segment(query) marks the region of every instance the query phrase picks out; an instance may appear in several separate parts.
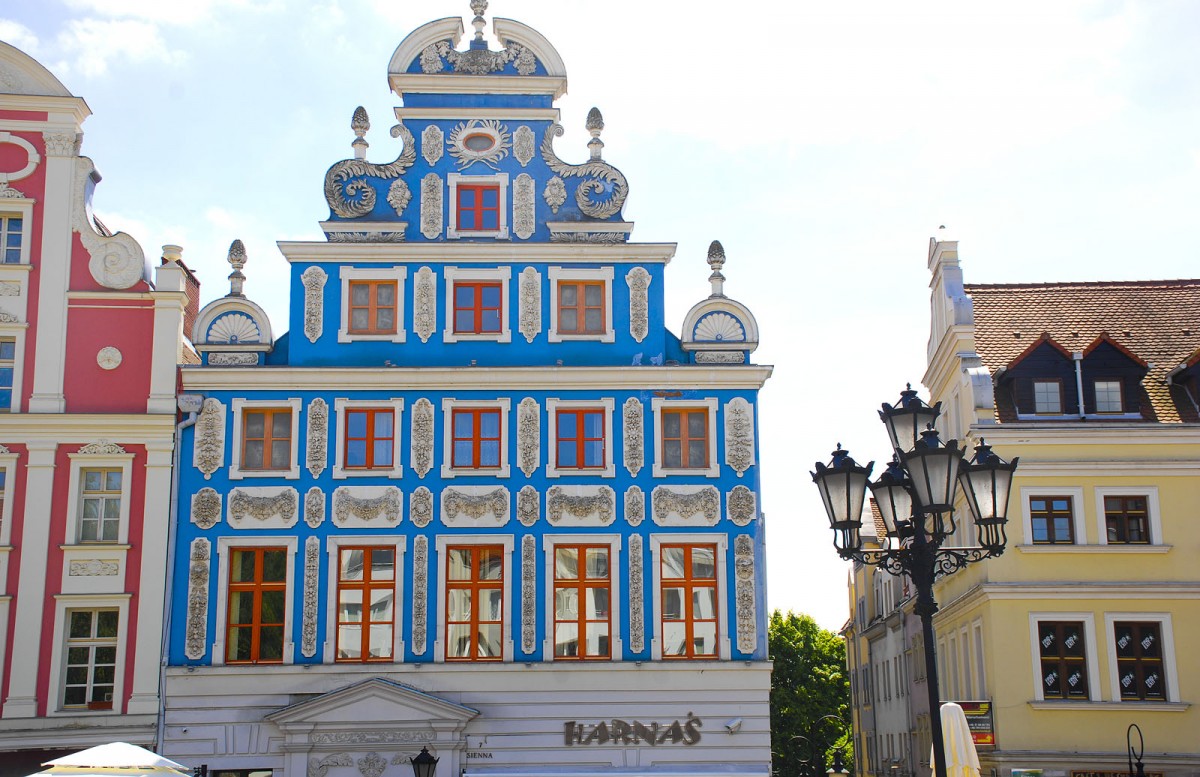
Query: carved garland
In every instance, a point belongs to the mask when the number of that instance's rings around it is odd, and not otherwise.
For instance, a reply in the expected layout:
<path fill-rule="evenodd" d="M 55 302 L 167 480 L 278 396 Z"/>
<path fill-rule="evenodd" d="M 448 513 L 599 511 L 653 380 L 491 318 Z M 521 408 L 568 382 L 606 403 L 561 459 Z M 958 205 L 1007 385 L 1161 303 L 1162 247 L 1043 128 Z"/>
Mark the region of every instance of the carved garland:
<path fill-rule="evenodd" d="M 715 487 L 705 487 L 692 493 L 681 493 L 661 486 L 655 488 L 652 495 L 654 517 L 656 522 L 660 524 L 666 523 L 670 514 L 675 513 L 685 520 L 697 516 L 703 516 L 709 524 L 714 524 L 720 519 L 720 500 L 719 493 Z"/>
<path fill-rule="evenodd" d="M 225 407 L 217 398 L 209 398 L 204 400 L 196 425 L 193 453 L 193 464 L 208 480 L 224 464 Z"/>
<path fill-rule="evenodd" d="M 486 75 L 503 70 L 510 61 L 519 75 L 531 75 L 536 72 L 537 58 L 528 48 L 512 40 L 504 40 L 505 48 L 499 51 L 493 51 L 486 49 L 469 49 L 461 52 L 454 49 L 448 39 L 428 45 L 422 52 L 419 59 L 423 73 L 430 74 L 442 72 L 448 64 L 452 72 L 473 75 Z"/>
<path fill-rule="evenodd" d="M 746 526 L 753 520 L 756 514 L 756 498 L 754 492 L 744 485 L 737 485 L 727 495 L 727 511 L 730 519 L 735 525 Z"/>
<path fill-rule="evenodd" d="M 643 341 L 648 333 L 648 288 L 652 280 L 648 271 L 639 266 L 634 268 L 627 273 L 625 279 L 630 291 L 629 311 L 630 315 L 629 331 L 632 337 L 639 343 Z"/>
<path fill-rule="evenodd" d="M 643 405 L 636 397 L 629 397 L 623 405 L 623 455 L 624 465 L 631 475 L 636 477 L 644 465 Z"/>
<path fill-rule="evenodd" d="M 522 239 L 527 239 L 533 235 L 536 226 L 535 213 L 535 190 L 533 178 L 526 173 L 522 173 L 515 178 L 513 193 L 513 230 L 515 235 Z"/>
<path fill-rule="evenodd" d="M 327 449 L 329 406 L 325 400 L 319 397 L 313 399 L 308 406 L 307 420 L 306 466 L 314 478 L 318 478 L 327 466 Z"/>
<path fill-rule="evenodd" d="M 536 614 L 536 541 L 532 535 L 526 535 L 522 539 L 522 651 L 527 654 L 533 652 L 535 648 Z"/>
<path fill-rule="evenodd" d="M 519 331 L 526 339 L 531 344 L 542 328 L 541 315 L 541 274 L 532 267 L 527 267 L 520 273 L 520 294 Z"/>
<path fill-rule="evenodd" d="M 420 398 L 413 405 L 411 419 L 410 450 L 411 465 L 419 478 L 423 478 L 432 468 L 434 443 L 434 409 L 432 404 L 428 399 Z"/>
<path fill-rule="evenodd" d="M 255 353 L 209 353 L 207 363 L 211 366 L 255 366 L 259 364 L 259 354 Z"/>
<path fill-rule="evenodd" d="M 343 525 L 353 517 L 363 521 L 370 521 L 381 517 L 389 523 L 395 524 L 401 520 L 401 497 L 399 489 L 389 486 L 386 492 L 374 498 L 362 498 L 353 496 L 348 487 L 343 486 L 335 489 L 333 499 L 333 514 L 335 522 Z"/>
<path fill-rule="evenodd" d="M 553 149 L 553 137 L 564 135 L 564 128 L 555 122 L 548 127 L 541 148 L 541 155 L 551 171 L 564 178 L 578 177 L 586 179 L 576 187 L 576 204 L 585 215 L 597 219 L 606 219 L 619 212 L 628 194 L 628 184 L 622 173 L 616 168 L 601 160 L 592 160 L 579 165 L 570 165 L 558 158 Z M 609 193 L 605 200 L 593 200 L 591 196 Z"/>
<path fill-rule="evenodd" d="M 755 597 L 755 572 L 754 549 L 751 537 L 747 535 L 739 535 L 735 541 L 735 600 L 737 627 L 737 645 L 739 650 L 745 653 L 753 653 L 757 642 L 757 631 Z"/>
<path fill-rule="evenodd" d="M 210 529 L 220 521 L 223 507 L 221 494 L 211 487 L 204 487 L 191 497 L 191 522 L 205 530 Z"/>
<path fill-rule="evenodd" d="M 189 573 L 187 615 L 185 635 L 185 656 L 190 659 L 202 659 L 206 653 L 207 633 L 208 595 L 211 548 L 210 542 L 202 537 L 191 541 L 189 555 Z"/>
<path fill-rule="evenodd" d="M 433 515 L 433 499 L 432 492 L 426 486 L 418 486 L 410 495 L 409 515 L 414 525 L 423 529 L 431 523 Z"/>
<path fill-rule="evenodd" d="M 428 587 L 427 583 L 428 551 L 428 537 L 421 535 L 414 538 L 413 569 L 413 603 L 412 626 L 413 652 L 418 655 L 422 655 L 426 652 L 427 644 L 426 632 Z"/>
<path fill-rule="evenodd" d="M 295 521 L 298 505 L 298 498 L 296 490 L 292 488 L 285 488 L 277 494 L 266 496 L 254 496 L 239 488 L 234 488 L 230 495 L 229 502 L 230 520 L 239 522 L 251 518 L 263 522 L 277 516 L 285 522 Z"/>
<path fill-rule="evenodd" d="M 423 177 L 421 184 L 421 199 L 420 214 L 422 234 L 428 239 L 433 240 L 441 234 L 443 226 L 442 202 L 443 196 L 441 179 L 437 174 L 432 172 Z"/>
<path fill-rule="evenodd" d="M 624 500 L 624 516 L 626 521 L 632 526 L 637 526 L 641 524 L 645 517 L 645 494 L 639 486 L 634 485 L 628 488 L 625 493 Z"/>
<path fill-rule="evenodd" d="M 527 478 L 532 476 L 540 466 L 540 408 L 535 399 L 526 396 L 518 405 L 517 422 L 517 456 L 518 466 Z"/>
<path fill-rule="evenodd" d="M 327 202 L 334 214 L 342 218 L 358 218 L 369 214 L 375 206 L 376 193 L 368 178 L 391 180 L 403 175 L 414 163 L 416 157 L 415 140 L 407 128 L 401 123 L 391 129 L 391 135 L 402 139 L 403 150 L 394 162 L 387 164 L 375 164 L 359 159 L 344 160 L 333 165 L 326 173 L 324 191 Z"/>
<path fill-rule="evenodd" d="M 519 522 L 526 527 L 531 527 L 538 521 L 540 514 L 540 498 L 537 490 L 532 485 L 525 485 L 518 491 L 516 512 Z"/>
<path fill-rule="evenodd" d="M 737 397 L 726 403 L 724 410 L 725 444 L 725 463 L 736 471 L 739 478 L 754 464 L 754 423 L 752 406 L 745 398 Z"/>
<path fill-rule="evenodd" d="M 75 560 L 70 562 L 68 569 L 68 576 L 117 576 L 121 567 L 118 561 L 112 560 L 89 559 L 91 560 Z"/>
<path fill-rule="evenodd" d="M 600 486 L 597 493 L 585 495 L 568 495 L 561 486 L 553 486 L 548 490 L 547 507 L 547 518 L 553 524 L 561 523 L 565 514 L 578 519 L 586 519 L 596 516 L 604 524 L 610 524 L 614 517 L 615 498 L 613 490 L 606 486 Z"/>
<path fill-rule="evenodd" d="M 328 278 L 327 272 L 314 265 L 309 267 L 302 273 L 301 278 L 304 288 L 304 335 L 314 344 L 320 336 L 323 329 L 323 290 Z"/>
<path fill-rule="evenodd" d="M 99 455 L 103 456 L 112 455 L 122 455 L 127 454 L 126 450 L 118 444 L 117 444 L 104 439 L 84 445 L 78 449 L 77 454 L 84 455 Z"/>
<path fill-rule="evenodd" d="M 432 269 L 427 266 L 422 266 L 416 273 L 414 283 L 414 328 L 423 343 L 427 341 L 436 328 L 436 279 Z"/>
<path fill-rule="evenodd" d="M 449 487 L 443 493 L 444 520 L 452 520 L 463 514 L 472 520 L 479 520 L 490 513 L 498 520 L 504 521 L 508 513 L 508 491 L 502 487 L 480 494 L 471 494 Z"/>
<path fill-rule="evenodd" d="M 316 528 L 324 522 L 325 518 L 325 494 L 320 488 L 313 486 L 308 491 L 305 496 L 304 505 L 304 521 L 311 528 Z"/>
<path fill-rule="evenodd" d="M 307 777 L 325 777 L 330 766 L 353 766 L 353 757 L 348 753 L 337 753 L 321 759 L 314 757 L 309 759 L 307 773 Z"/>
<path fill-rule="evenodd" d="M 629 594 L 630 620 L 630 650 L 635 653 L 640 653 L 645 649 L 644 638 L 644 619 L 643 562 L 642 558 L 643 548 L 643 541 L 641 535 L 633 534 L 629 540 L 629 573 L 630 577 Z"/>
<path fill-rule="evenodd" d="M 302 613 L 301 652 L 304 657 L 312 657 L 316 654 L 317 632 L 317 601 L 319 566 L 320 541 L 314 536 L 310 536 L 305 543 L 304 579 Z"/>

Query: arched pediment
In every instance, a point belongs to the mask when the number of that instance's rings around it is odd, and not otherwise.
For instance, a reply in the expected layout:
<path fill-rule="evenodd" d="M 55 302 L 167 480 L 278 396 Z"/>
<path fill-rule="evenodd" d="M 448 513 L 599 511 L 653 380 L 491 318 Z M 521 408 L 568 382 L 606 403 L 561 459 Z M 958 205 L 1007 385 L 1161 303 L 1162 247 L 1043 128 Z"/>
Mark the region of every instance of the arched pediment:
<path fill-rule="evenodd" d="M 198 314 L 191 334 L 193 344 L 199 349 L 209 346 L 218 346 L 223 349 L 240 346 L 260 346 L 255 350 L 262 350 L 261 346 L 270 346 L 273 342 L 271 324 L 265 311 L 257 304 L 244 298 L 224 297 L 207 304 Z"/>
<path fill-rule="evenodd" d="M 12 45 L 0 41 L 0 93 L 63 97 L 73 97 L 70 91 L 47 69 L 34 59 Z"/>
<path fill-rule="evenodd" d="M 420 56 L 423 50 L 429 46 L 442 41 L 448 41 L 456 48 L 464 32 L 462 20 L 457 17 L 449 17 L 429 22 L 417 28 L 404 38 L 394 52 L 388 67 L 389 77 L 407 73 L 415 60 Z"/>

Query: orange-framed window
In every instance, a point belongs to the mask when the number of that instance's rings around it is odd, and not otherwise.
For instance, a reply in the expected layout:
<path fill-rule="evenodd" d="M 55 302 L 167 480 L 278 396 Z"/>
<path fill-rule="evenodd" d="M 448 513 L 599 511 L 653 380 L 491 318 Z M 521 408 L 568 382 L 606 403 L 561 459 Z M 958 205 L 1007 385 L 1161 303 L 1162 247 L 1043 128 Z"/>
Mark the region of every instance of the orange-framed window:
<path fill-rule="evenodd" d="M 452 467 L 470 469 L 498 468 L 501 463 L 501 411 L 497 408 L 464 408 L 452 410 Z"/>
<path fill-rule="evenodd" d="M 554 586 L 554 660 L 584 660 L 607 659 L 611 657 L 611 587 L 610 548 L 606 545 L 556 545 L 554 552 L 555 573 Z"/>
<path fill-rule="evenodd" d="M 670 659 L 716 658 L 718 653 L 718 596 L 716 568 L 716 546 L 700 544 L 664 545 L 660 549 L 660 587 L 662 642 L 662 658 Z"/>
<path fill-rule="evenodd" d="M 602 334 L 606 332 L 605 309 L 605 286 L 603 281 L 559 281 L 558 286 L 558 333 L 563 334 Z"/>
<path fill-rule="evenodd" d="M 393 656 L 395 617 L 395 547 L 341 547 L 339 552 L 336 662 L 392 661 Z"/>
<path fill-rule="evenodd" d="M 63 686 L 63 707 L 80 707 L 95 710 L 109 710 L 113 708 L 118 634 L 119 612 L 115 609 L 80 609 L 67 611 L 67 631 L 65 676 Z"/>
<path fill-rule="evenodd" d="M 394 455 L 395 419 L 395 411 L 389 407 L 380 409 L 347 409 L 345 413 L 346 427 L 344 445 L 344 460 L 346 468 L 361 469 L 392 468 Z"/>
<path fill-rule="evenodd" d="M 454 333 L 459 334 L 492 334 L 501 332 L 503 295 L 502 283 L 494 282 L 454 282 Z"/>
<path fill-rule="evenodd" d="M 352 334 L 394 334 L 397 330 L 396 312 L 397 292 L 397 282 L 385 280 L 371 281 L 349 281 L 349 304 L 348 331 Z"/>
<path fill-rule="evenodd" d="M 249 470 L 285 470 L 291 468 L 292 432 L 292 412 L 290 408 L 245 410 L 243 414 L 243 446 L 241 468 Z"/>
<path fill-rule="evenodd" d="M 465 185 L 460 183 L 457 187 L 457 231 L 499 231 L 499 185 Z"/>
<path fill-rule="evenodd" d="M 687 409 L 664 409 L 661 416 L 663 424 L 662 439 L 662 456 L 663 466 L 667 468 L 694 469 L 701 469 L 709 467 L 708 444 L 708 410 L 704 408 L 691 408 Z"/>
<path fill-rule="evenodd" d="M 503 593 L 504 579 L 504 549 L 498 545 L 447 546 L 446 615 L 446 636 L 445 661 L 501 661 L 503 657 L 502 639 L 504 611 Z"/>
<path fill-rule="evenodd" d="M 283 658 L 286 594 L 287 552 L 285 548 L 234 548 L 230 554 L 226 663 L 281 663 Z"/>
<path fill-rule="evenodd" d="M 557 468 L 578 469 L 604 468 L 605 464 L 605 431 L 604 427 L 605 413 L 603 409 L 561 409 L 556 411 L 556 464 Z"/>

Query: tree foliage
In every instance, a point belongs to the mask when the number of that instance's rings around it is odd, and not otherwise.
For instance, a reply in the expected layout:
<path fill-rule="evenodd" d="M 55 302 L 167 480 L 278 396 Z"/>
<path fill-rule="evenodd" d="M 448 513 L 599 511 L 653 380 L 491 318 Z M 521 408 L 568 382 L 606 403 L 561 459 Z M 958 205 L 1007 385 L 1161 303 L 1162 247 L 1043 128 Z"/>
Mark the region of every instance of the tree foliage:
<path fill-rule="evenodd" d="M 833 751 L 840 749 L 847 769 L 853 771 L 851 703 L 845 644 L 839 635 L 821 628 L 811 616 L 775 610 L 771 616 L 768 628 L 769 653 L 774 663 L 771 693 L 771 724 L 774 773 L 780 777 L 795 777 L 806 773 L 824 775 L 832 759 Z"/>

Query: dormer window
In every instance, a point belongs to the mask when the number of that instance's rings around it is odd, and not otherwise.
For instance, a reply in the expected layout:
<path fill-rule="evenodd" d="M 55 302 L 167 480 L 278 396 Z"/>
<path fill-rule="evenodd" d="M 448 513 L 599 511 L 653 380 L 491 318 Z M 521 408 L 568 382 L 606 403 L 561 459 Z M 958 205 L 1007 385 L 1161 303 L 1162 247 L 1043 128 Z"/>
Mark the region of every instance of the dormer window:
<path fill-rule="evenodd" d="M 1044 415 L 1062 415 L 1062 392 L 1061 382 L 1057 380 L 1033 380 L 1035 414 Z"/>
<path fill-rule="evenodd" d="M 1122 398 L 1121 382 L 1117 380 L 1098 380 L 1094 382 L 1096 408 L 1095 413 L 1122 413 L 1124 409 Z"/>

